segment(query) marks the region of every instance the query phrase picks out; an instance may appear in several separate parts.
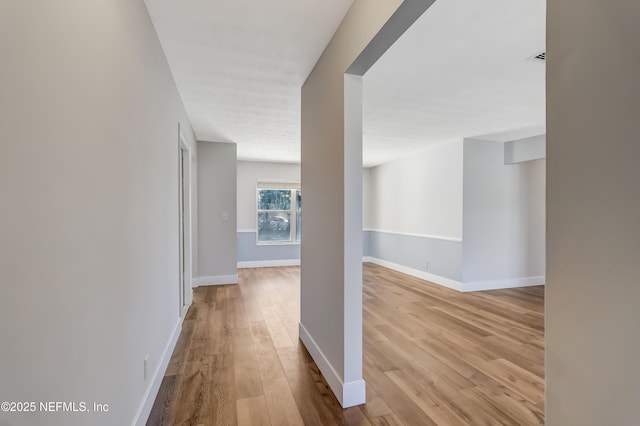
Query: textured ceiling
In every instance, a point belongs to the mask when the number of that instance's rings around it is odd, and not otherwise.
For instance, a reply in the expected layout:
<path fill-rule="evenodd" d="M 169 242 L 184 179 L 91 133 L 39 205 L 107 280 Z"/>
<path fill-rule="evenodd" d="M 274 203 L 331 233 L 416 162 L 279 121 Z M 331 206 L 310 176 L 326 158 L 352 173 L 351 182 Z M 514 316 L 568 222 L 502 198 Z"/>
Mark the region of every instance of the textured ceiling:
<path fill-rule="evenodd" d="M 545 2 L 541 0 L 437 0 L 364 76 L 364 165 L 379 164 L 423 150 L 430 145 L 473 136 L 508 131 L 521 137 L 544 133 L 545 115 L 545 62 L 526 59 L 545 49 Z"/>
<path fill-rule="evenodd" d="M 527 136 L 543 133 L 545 121 L 545 63 L 526 59 L 545 49 L 545 2 L 541 0 L 437 0 L 364 76 L 364 165 L 371 166 L 412 154 L 431 145 L 467 137 L 492 134 Z M 297 162 L 300 157 L 300 88 L 349 7 L 353 0 L 275 0 L 268 2 L 252 0 L 145 0 L 199 141 L 237 142 L 239 159 Z"/>
<path fill-rule="evenodd" d="M 198 140 L 238 143 L 238 158 L 245 159 L 298 162 L 300 158 L 300 88 L 354 0 L 276 0 L 268 1 L 246 0 L 144 0 L 164 50 Z"/>

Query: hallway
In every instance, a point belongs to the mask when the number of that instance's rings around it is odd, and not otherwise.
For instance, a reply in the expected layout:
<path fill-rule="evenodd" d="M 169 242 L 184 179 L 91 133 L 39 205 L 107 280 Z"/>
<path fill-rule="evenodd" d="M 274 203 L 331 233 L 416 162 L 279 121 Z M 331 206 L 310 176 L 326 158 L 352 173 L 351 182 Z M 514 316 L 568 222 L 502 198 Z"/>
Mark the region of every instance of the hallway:
<path fill-rule="evenodd" d="M 543 424 L 544 416 L 544 286 L 473 293 L 460 293 L 368 263 L 364 267 L 364 378 L 367 384 L 367 402 L 364 406 L 342 409 L 298 338 L 299 296 L 299 267 L 239 269 L 239 285 L 197 288 L 180 337 L 147 425 L 232 425 L 237 424 L 308 425 L 357 424 L 386 425 Z"/>

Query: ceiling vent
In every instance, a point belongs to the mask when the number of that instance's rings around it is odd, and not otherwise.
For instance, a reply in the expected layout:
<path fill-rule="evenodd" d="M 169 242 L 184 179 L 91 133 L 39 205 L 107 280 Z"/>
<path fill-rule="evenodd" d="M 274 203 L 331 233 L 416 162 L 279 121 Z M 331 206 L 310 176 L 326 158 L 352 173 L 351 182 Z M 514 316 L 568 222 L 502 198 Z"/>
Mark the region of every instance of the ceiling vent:
<path fill-rule="evenodd" d="M 539 53 L 532 56 L 528 58 L 529 60 L 540 61 L 545 61 L 546 59 L 546 51 L 543 51 Z"/>

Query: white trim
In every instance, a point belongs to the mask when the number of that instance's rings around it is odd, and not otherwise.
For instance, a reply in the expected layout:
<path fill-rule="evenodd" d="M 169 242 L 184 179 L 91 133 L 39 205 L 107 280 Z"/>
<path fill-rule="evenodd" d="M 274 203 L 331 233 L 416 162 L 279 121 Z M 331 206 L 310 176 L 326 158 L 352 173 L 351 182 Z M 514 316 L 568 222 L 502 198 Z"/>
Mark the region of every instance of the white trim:
<path fill-rule="evenodd" d="M 256 189 L 285 189 L 283 190 L 291 189 L 297 189 L 297 190 L 301 189 L 301 181 L 294 181 L 286 179 L 263 179 L 257 178 L 257 184 Z M 278 184 L 278 186 L 290 186 L 287 188 L 273 187 L 269 187 L 268 184 Z M 266 184 L 268 186 L 259 186 L 262 184 Z"/>
<path fill-rule="evenodd" d="M 257 232 L 256 229 L 239 229 L 238 228 L 237 233 L 255 233 Z"/>
<path fill-rule="evenodd" d="M 362 379 L 360 380 L 348 382 L 343 385 L 343 394 L 342 407 L 347 408 L 359 405 L 366 404 L 366 386 L 365 381 Z"/>
<path fill-rule="evenodd" d="M 237 157 L 237 162 L 250 162 L 265 163 L 286 164 L 298 164 L 302 163 L 298 160 L 279 160 L 275 161 L 268 159 L 263 159 L 245 158 L 241 156 Z"/>
<path fill-rule="evenodd" d="M 453 289 L 460 292 L 467 292 L 515 288 L 532 286 L 545 285 L 545 276 L 518 278 L 503 280 L 480 281 L 464 282 L 457 281 L 426 272 L 373 257 L 368 256 L 364 256 L 362 261 L 372 263 L 409 275 L 437 284 Z"/>
<path fill-rule="evenodd" d="M 193 300 L 193 271 L 192 264 L 193 252 L 192 247 L 193 241 L 192 212 L 193 214 L 192 203 L 192 153 L 191 146 L 187 141 L 182 131 L 180 123 L 178 123 L 179 137 L 179 198 L 178 202 L 180 230 L 179 228 L 179 270 L 180 274 L 178 283 L 181 294 L 178 301 L 183 305 L 179 307 L 179 314 L 183 317 Z M 184 170 L 183 157 L 185 150 L 188 158 L 186 171 Z M 187 183 L 187 193 L 185 198 L 184 189 L 185 183 Z M 182 179 L 186 177 L 186 182 Z"/>
<path fill-rule="evenodd" d="M 272 260 L 250 261 L 242 261 L 237 263 L 237 268 L 254 268 L 269 267 L 292 266 L 300 266 L 300 259 L 284 259 L 282 260 Z"/>
<path fill-rule="evenodd" d="M 463 290 L 461 291 L 467 292 L 513 288 L 533 286 L 545 285 L 545 276 L 540 276 L 536 277 L 529 277 L 512 279 L 502 280 L 480 281 L 476 281 L 463 283 Z"/>
<path fill-rule="evenodd" d="M 366 400 L 365 383 L 362 379 L 345 383 L 333 367 L 320 348 L 311 336 L 302 323 L 299 323 L 299 337 L 315 362 L 331 389 L 343 408 L 347 408 L 358 405 L 364 404 Z"/>
<path fill-rule="evenodd" d="M 198 277 L 193 280 L 193 287 L 206 286 L 219 285 L 234 284 L 238 284 L 238 275 L 237 274 L 233 275 L 208 276 Z"/>
<path fill-rule="evenodd" d="M 463 283 L 461 282 L 437 275 L 391 262 L 373 257 L 363 257 L 363 261 L 372 263 L 409 275 L 440 285 L 459 291 L 463 291 Z"/>
<path fill-rule="evenodd" d="M 289 241 L 257 241 L 255 246 L 284 246 L 297 245 L 301 245 L 301 241 L 293 241 L 295 242 Z"/>
<path fill-rule="evenodd" d="M 160 359 L 160 361 L 148 386 L 132 422 L 132 426 L 144 426 L 148 419 L 163 379 L 180 334 L 182 330 L 183 317 L 178 319 L 177 323 Z"/>
<path fill-rule="evenodd" d="M 369 232 L 377 232 L 382 233 L 399 235 L 416 237 L 434 239 L 449 241 L 456 242 L 462 242 L 462 238 L 458 238 L 443 236 L 432 235 L 422 234 L 410 233 L 387 230 L 382 230 L 366 228 L 362 231 Z"/>

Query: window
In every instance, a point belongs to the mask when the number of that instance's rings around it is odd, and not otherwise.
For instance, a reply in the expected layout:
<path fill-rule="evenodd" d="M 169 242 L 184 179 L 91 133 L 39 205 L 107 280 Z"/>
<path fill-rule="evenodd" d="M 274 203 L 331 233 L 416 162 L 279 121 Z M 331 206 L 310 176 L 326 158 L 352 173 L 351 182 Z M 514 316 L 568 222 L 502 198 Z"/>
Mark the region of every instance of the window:
<path fill-rule="evenodd" d="M 259 182 L 257 190 L 257 244 L 299 243 L 301 239 L 301 221 L 302 205 L 300 184 L 294 183 L 269 182 Z"/>

